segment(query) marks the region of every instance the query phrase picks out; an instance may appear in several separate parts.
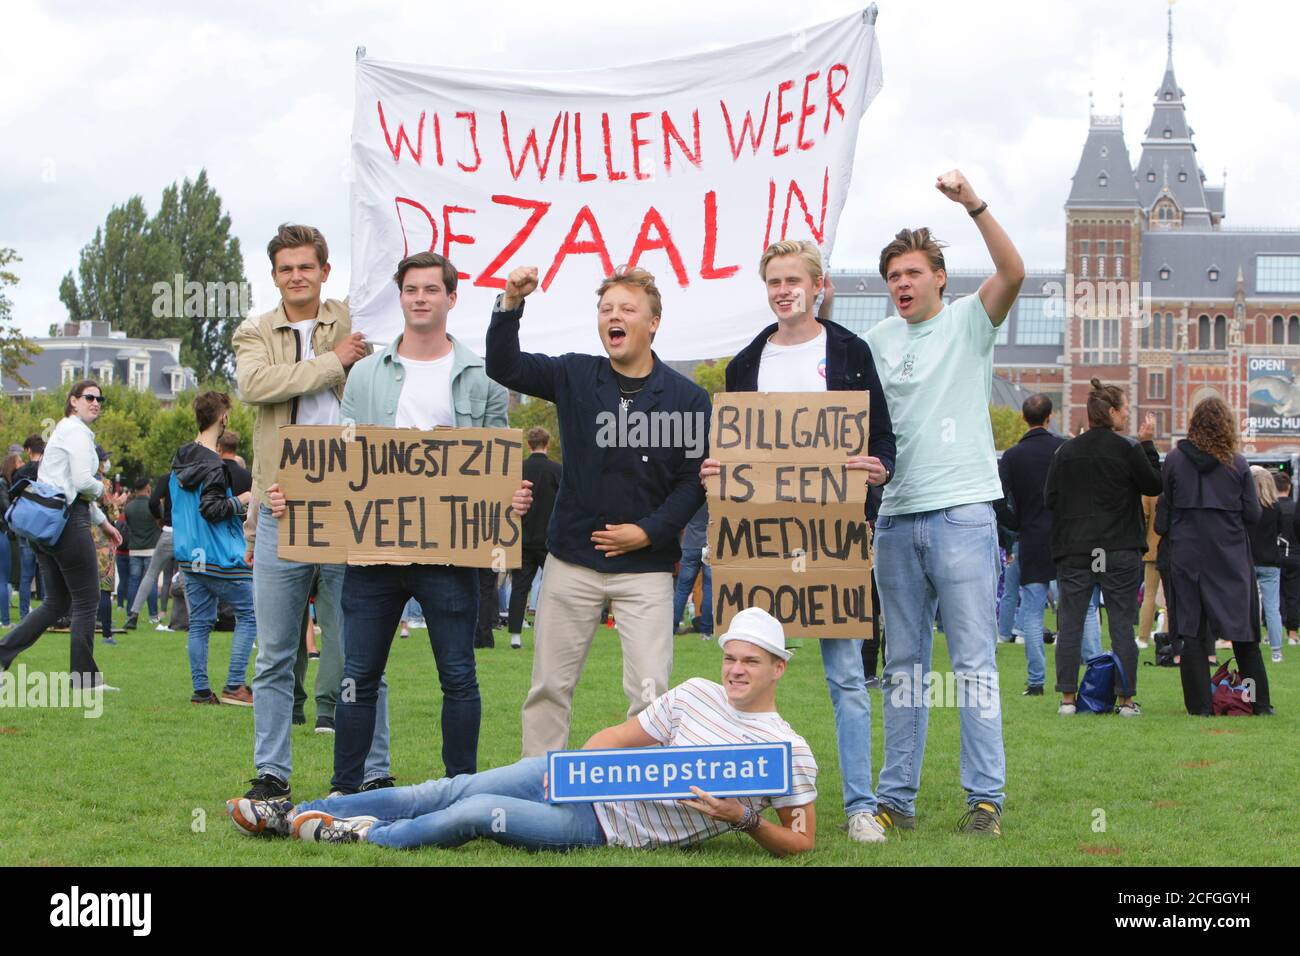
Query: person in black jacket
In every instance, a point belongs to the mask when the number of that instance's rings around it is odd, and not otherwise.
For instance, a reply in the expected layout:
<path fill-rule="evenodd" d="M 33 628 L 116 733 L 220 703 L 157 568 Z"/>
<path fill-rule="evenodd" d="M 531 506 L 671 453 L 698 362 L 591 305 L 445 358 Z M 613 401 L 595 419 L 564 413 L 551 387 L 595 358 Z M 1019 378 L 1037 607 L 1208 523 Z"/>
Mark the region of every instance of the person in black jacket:
<path fill-rule="evenodd" d="M 618 269 L 598 286 L 597 326 L 607 356 L 570 353 L 556 357 L 520 351 L 519 328 L 525 298 L 539 286 L 537 267 L 519 267 L 512 272 L 494 310 L 487 336 L 486 373 L 502 385 L 556 403 L 566 460 L 548 532 L 548 558 L 538 610 L 532 684 L 523 708 L 523 755 L 535 756 L 567 746 L 573 694 L 606 600 L 612 603 L 624 654 L 624 685 L 630 719 L 666 690 L 673 663 L 672 570 L 680 555 L 679 534 L 705 499 L 697 471 L 706 452 L 710 402 L 706 391 L 657 359 L 650 346 L 661 319 L 661 299 L 652 275 L 641 269 Z"/>
<path fill-rule="evenodd" d="M 769 245 L 760 260 L 759 271 L 767 289 L 768 304 L 777 321 L 764 328 L 726 367 L 726 391 L 801 392 L 863 390 L 869 392 L 868 454 L 849 458 L 846 467 L 862 472 L 869 487 L 865 518 L 874 521 L 881 499 L 880 490 L 894 473 L 896 444 L 887 402 L 869 345 L 859 336 L 813 311 L 815 299 L 825 286 L 820 252 L 814 243 L 784 240 Z M 872 783 L 871 712 L 863 656 L 863 639 L 822 639 L 819 644 L 833 708 L 842 777 L 842 792 L 850 839 L 859 842 L 882 842 L 886 837 L 875 815 L 879 807 Z M 719 461 L 709 458 L 701 468 L 701 477 L 719 474 Z M 834 290 L 829 290 L 821 312 L 828 313 Z"/>
<path fill-rule="evenodd" d="M 1045 491 L 1046 506 L 1051 512 L 1051 556 L 1056 565 L 1059 594 L 1056 658 L 1057 690 L 1062 694 L 1061 715 L 1074 714 L 1084 620 L 1095 585 L 1101 587 L 1107 609 L 1112 649 L 1119 659 L 1123 673 L 1117 676 L 1116 692 L 1121 716 L 1137 716 L 1142 712 L 1134 699 L 1138 660 L 1134 632 L 1138 588 L 1142 577 L 1142 555 L 1146 549 L 1146 532 L 1141 497 L 1161 492 L 1160 461 L 1153 442 L 1155 417 L 1147 413 L 1135 442 L 1121 435 L 1128 423 L 1129 405 L 1122 390 L 1094 379 L 1087 403 L 1089 430 L 1063 444 L 1050 462 Z"/>
<path fill-rule="evenodd" d="M 1296 526 L 1296 501 L 1291 497 L 1292 485 L 1290 476 L 1279 470 L 1272 475 L 1277 494 L 1276 506 L 1279 512 L 1280 524 L 1278 538 L 1281 572 L 1281 614 L 1284 628 L 1288 633 L 1288 644 L 1293 645 L 1300 644 L 1296 634 L 1300 626 L 1300 533 Z"/>
<path fill-rule="evenodd" d="M 1052 513 L 1047 507 L 1043 492 L 1054 455 L 1066 440 L 1049 431 L 1052 409 L 1050 397 L 1040 394 L 1031 395 L 1022 405 L 1022 414 L 1029 429 L 1017 444 L 1004 452 L 999 462 L 999 474 L 1006 497 L 1012 504 L 1002 519 L 1018 534 L 1019 591 L 1027 667 L 1026 696 L 1043 695 L 1045 680 L 1045 662 L 1043 619 L 1050 583 L 1057 577 L 1051 549 Z"/>
<path fill-rule="evenodd" d="M 1261 518 L 1249 528 L 1252 556 L 1261 602 L 1263 622 L 1266 627 L 1274 664 L 1282 661 L 1283 632 L 1280 605 L 1281 561 L 1278 542 L 1281 531 L 1281 513 L 1277 507 L 1276 487 L 1267 469 L 1252 465 L 1251 470 L 1261 508 Z"/>
<path fill-rule="evenodd" d="M 1212 698 L 1205 660 L 1215 661 L 1214 634 L 1230 641 L 1242 676 L 1254 682 L 1254 713 L 1271 715 L 1268 680 L 1260 650 L 1258 595 L 1247 528 L 1258 521 L 1261 513 L 1257 490 L 1246 460 L 1239 454 L 1236 418 L 1223 400 L 1209 397 L 1196 406 L 1188 426 L 1188 436 L 1167 454 L 1163 472 L 1163 494 L 1157 510 L 1157 529 L 1167 550 L 1168 572 L 1165 581 L 1170 634 L 1182 637 L 1181 673 L 1186 710 L 1195 717 L 1212 714 Z"/>
<path fill-rule="evenodd" d="M 156 582 L 162 573 L 162 584 L 157 590 L 157 598 L 161 612 L 166 614 L 171 594 L 171 581 L 176 569 L 170 511 L 170 471 L 160 476 L 154 483 L 148 501 L 148 511 L 160 531 L 152 555 L 142 580 Z M 129 632 L 136 629 L 140 612 L 145 604 L 146 596 L 152 592 L 137 589 L 134 599 L 127 605 L 128 615 L 124 628 Z"/>
<path fill-rule="evenodd" d="M 544 565 L 547 557 L 546 544 L 548 529 L 561 481 L 562 465 L 549 457 L 550 432 L 540 426 L 535 426 L 526 433 L 530 454 L 523 464 L 524 479 L 532 482 L 533 503 L 528 513 L 522 519 L 522 566 L 512 571 L 511 591 L 508 616 L 508 628 L 512 650 L 523 647 L 521 636 L 525 610 L 535 575 Z"/>

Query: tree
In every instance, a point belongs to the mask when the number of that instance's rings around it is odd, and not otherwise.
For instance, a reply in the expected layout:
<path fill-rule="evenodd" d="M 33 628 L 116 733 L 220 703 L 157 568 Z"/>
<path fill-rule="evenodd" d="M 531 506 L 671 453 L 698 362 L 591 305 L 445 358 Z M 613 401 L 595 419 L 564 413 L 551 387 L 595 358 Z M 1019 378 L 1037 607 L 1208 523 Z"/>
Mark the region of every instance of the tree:
<path fill-rule="evenodd" d="M 195 180 L 169 185 L 163 192 L 157 214 L 150 219 L 142 197 L 133 195 L 124 205 L 112 207 L 104 224 L 80 253 L 76 279 L 70 271 L 60 284 L 60 296 L 73 321 L 104 320 L 133 338 L 180 338 L 182 363 L 196 369 L 199 375 L 228 381 L 234 369 L 230 335 L 251 304 L 239 242 L 231 234 L 231 220 L 203 170 Z"/>
<path fill-rule="evenodd" d="M 21 260 L 14 250 L 9 248 L 0 248 L 0 375 L 7 376 L 25 386 L 29 383 L 18 373 L 41 349 L 29 340 L 12 325 L 12 303 L 4 293 L 5 287 L 18 284 L 19 278 L 5 267 Z"/>
<path fill-rule="evenodd" d="M 557 408 L 553 403 L 541 399 L 533 398 L 516 406 L 509 414 L 509 426 L 527 431 L 530 427 L 539 426 L 544 427 L 552 435 L 548 451 L 548 456 L 557 461 L 562 461 L 562 456 Z"/>
<path fill-rule="evenodd" d="M 221 197 L 210 185 L 205 170 L 201 170 L 194 183 L 187 179 L 179 187 L 174 183 L 164 190 L 159 210 L 152 223 L 154 231 L 177 250 L 181 274 L 187 282 L 202 283 L 202 299 L 198 301 L 186 291 L 183 311 L 173 302 L 173 312 L 183 312 L 187 321 L 187 362 L 204 374 L 228 380 L 234 372 L 234 356 L 230 337 L 251 304 L 239 240 L 230 235 L 231 219 L 223 210 Z"/>
<path fill-rule="evenodd" d="M 693 374 L 695 382 L 705 389 L 711 398 L 718 392 L 725 390 L 725 370 L 732 358 L 725 358 L 720 360 L 703 362 L 696 367 Z"/>
<path fill-rule="evenodd" d="M 1026 425 L 1019 411 L 1012 407 L 990 404 L 989 411 L 996 450 L 1002 451 L 1017 443 L 1027 429 Z"/>
<path fill-rule="evenodd" d="M 169 318 L 160 320 L 153 315 L 154 283 L 164 281 L 170 284 L 179 267 L 178 255 L 170 243 L 160 240 L 151 226 L 143 200 L 140 196 L 132 196 L 125 204 L 111 209 L 103 226 L 96 229 L 94 237 L 81 251 L 78 266 L 79 284 L 70 271 L 61 282 L 59 294 L 73 321 L 103 321 L 135 338 L 183 337 L 183 322 Z"/>

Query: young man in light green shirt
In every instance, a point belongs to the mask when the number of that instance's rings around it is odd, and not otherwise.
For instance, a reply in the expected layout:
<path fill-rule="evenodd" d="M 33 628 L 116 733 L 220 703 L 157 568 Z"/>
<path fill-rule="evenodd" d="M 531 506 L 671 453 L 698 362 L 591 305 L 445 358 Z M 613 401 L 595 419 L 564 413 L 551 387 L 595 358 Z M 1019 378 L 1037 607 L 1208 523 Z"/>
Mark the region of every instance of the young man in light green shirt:
<path fill-rule="evenodd" d="M 975 294 L 945 304 L 946 271 L 942 251 L 927 229 L 904 230 L 881 252 L 880 269 L 898 314 L 873 327 L 866 337 L 889 404 L 897 441 L 896 476 L 886 488 L 876 527 L 876 576 L 887 632 L 884 700 L 885 756 L 877 787 L 878 819 L 885 828 L 913 828 L 928 721 L 926 684 L 929 678 L 936 604 L 941 610 L 955 681 L 960 718 L 961 780 L 970 807 L 958 826 L 967 833 L 998 835 L 1006 779 L 998 693 L 994 604 L 999 569 L 993 501 L 1002 497 L 988 412 L 994 341 L 1024 279 L 1024 264 L 1011 241 L 959 170 L 938 177 L 936 189 L 965 208 L 983 237 L 996 269 Z"/>

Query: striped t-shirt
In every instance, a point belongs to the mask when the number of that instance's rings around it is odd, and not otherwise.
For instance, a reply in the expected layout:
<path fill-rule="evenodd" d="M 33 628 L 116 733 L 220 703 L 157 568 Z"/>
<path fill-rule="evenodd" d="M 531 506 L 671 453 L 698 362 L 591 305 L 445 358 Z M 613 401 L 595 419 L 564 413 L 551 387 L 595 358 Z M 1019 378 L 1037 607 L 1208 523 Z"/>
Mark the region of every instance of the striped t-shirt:
<path fill-rule="evenodd" d="M 720 746 L 732 744 L 790 741 L 792 748 L 792 786 L 790 795 L 736 798 L 757 812 L 767 807 L 797 807 L 815 802 L 817 766 L 807 743 L 776 712 L 744 713 L 731 706 L 721 685 L 701 678 L 692 678 L 654 700 L 637 718 L 645 731 L 664 746 Z M 617 801 L 592 804 L 609 845 L 641 848 L 696 843 L 728 831 L 728 824 L 673 801 Z"/>

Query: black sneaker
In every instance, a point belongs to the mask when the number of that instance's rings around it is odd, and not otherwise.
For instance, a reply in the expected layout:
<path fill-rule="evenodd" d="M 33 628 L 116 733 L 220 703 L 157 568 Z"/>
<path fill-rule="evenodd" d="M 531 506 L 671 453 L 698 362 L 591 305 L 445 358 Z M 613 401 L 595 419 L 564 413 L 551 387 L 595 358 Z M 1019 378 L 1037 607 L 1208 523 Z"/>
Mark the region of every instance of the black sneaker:
<path fill-rule="evenodd" d="M 957 831 L 974 835 L 1001 837 L 1000 812 L 996 806 L 988 802 L 982 801 L 973 805 L 961 818 L 958 825 Z"/>
<path fill-rule="evenodd" d="M 1043 635 L 1043 641 L 1045 645 L 1054 645 L 1056 638 L 1055 632 L 1045 629 Z"/>
<path fill-rule="evenodd" d="M 244 795 L 248 800 L 260 801 L 285 800 L 290 799 L 291 791 L 287 782 L 272 774 L 263 774 L 249 781 L 253 785 Z"/>
<path fill-rule="evenodd" d="M 884 804 L 880 804 L 874 816 L 876 820 L 886 832 L 890 830 L 913 830 L 917 827 L 915 815 L 906 813 Z"/>
<path fill-rule="evenodd" d="M 138 625 L 138 614 L 129 614 L 123 628 L 126 631 L 134 631 Z"/>
<path fill-rule="evenodd" d="M 332 717 L 322 715 L 318 715 L 315 725 L 314 732 L 317 734 L 335 734 L 335 723 Z"/>
<path fill-rule="evenodd" d="M 395 788 L 395 778 L 389 776 L 384 777 L 364 782 L 361 788 L 360 792 L 367 792 L 391 788 Z"/>
<path fill-rule="evenodd" d="M 1022 696 L 1044 696 L 1044 687 L 1041 685 L 1030 685 L 1023 691 Z"/>

